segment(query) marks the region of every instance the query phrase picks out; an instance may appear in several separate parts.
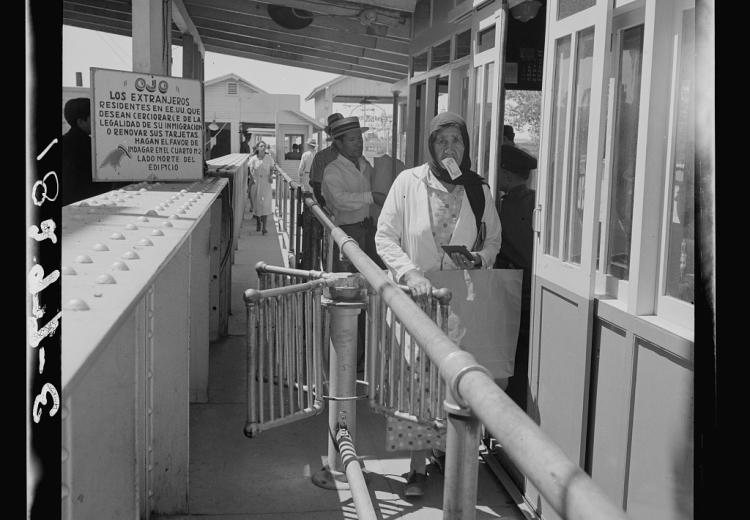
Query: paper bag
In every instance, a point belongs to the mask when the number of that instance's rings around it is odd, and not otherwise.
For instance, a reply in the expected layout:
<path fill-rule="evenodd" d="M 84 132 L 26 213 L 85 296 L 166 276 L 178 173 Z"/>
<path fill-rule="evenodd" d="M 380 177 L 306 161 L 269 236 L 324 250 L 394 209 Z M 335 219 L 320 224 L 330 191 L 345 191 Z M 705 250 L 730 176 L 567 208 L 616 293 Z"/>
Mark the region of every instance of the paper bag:
<path fill-rule="evenodd" d="M 522 279 L 523 271 L 516 269 L 477 269 L 438 271 L 424 274 L 435 287 L 451 289 L 452 294 L 449 323 L 452 318 L 457 320 L 459 333 L 451 338 L 458 343 L 461 348 L 471 353 L 479 363 L 488 369 L 495 379 L 507 378 L 513 375 L 514 360 L 520 324 Z"/>

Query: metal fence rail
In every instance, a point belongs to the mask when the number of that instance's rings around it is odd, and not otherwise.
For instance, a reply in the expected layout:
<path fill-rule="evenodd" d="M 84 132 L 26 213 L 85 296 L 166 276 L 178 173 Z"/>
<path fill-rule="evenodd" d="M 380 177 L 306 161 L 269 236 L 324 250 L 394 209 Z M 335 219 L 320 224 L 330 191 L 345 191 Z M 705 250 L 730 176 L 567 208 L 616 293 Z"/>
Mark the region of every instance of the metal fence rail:
<path fill-rule="evenodd" d="M 264 430 L 291 422 L 301 417 L 320 414 L 325 407 L 322 399 L 323 385 L 321 350 L 320 316 L 322 288 L 330 282 L 326 280 L 314 280 L 300 284 L 263 290 L 247 289 L 244 296 L 247 307 L 247 419 L 244 434 L 251 437 Z"/>
<path fill-rule="evenodd" d="M 445 414 L 442 404 L 445 398 L 445 385 L 439 375 L 438 367 L 419 349 L 417 342 L 408 333 L 398 317 L 391 312 L 375 291 L 370 288 L 368 293 L 365 373 L 364 383 L 368 388 L 369 407 L 380 413 L 444 429 Z M 314 270 L 304 270 L 270 265 L 260 261 L 256 266 L 260 290 L 283 287 L 311 280 L 332 279 L 333 274 Z M 418 303 L 421 309 L 446 332 L 451 293 L 446 289 L 434 289 L 432 296 Z M 326 368 L 330 318 L 325 305 L 320 317 L 321 340 L 324 372 Z M 407 286 L 399 285 L 405 294 L 409 294 Z M 315 319 L 309 312 L 306 317 Z"/>
<path fill-rule="evenodd" d="M 370 288 L 367 315 L 366 371 L 368 386 L 368 395 L 371 408 L 380 413 L 444 429 L 446 416 L 442 404 L 445 398 L 445 385 L 440 377 L 438 368 L 419 347 L 414 337 L 410 335 L 397 315 L 392 312 L 376 292 Z M 451 294 L 447 289 L 434 289 L 432 296 L 416 304 L 447 334 L 448 311 Z M 405 286 L 399 286 L 407 295 L 409 289 Z"/>

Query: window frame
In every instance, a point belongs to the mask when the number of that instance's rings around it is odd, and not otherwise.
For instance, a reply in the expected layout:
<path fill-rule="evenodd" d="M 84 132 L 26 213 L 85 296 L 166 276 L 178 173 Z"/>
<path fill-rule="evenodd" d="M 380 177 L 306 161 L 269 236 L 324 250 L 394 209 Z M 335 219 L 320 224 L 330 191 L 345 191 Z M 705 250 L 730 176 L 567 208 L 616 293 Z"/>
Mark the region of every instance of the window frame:
<path fill-rule="evenodd" d="M 615 112 L 617 101 L 614 91 L 619 83 L 620 57 L 619 51 L 621 46 L 623 33 L 630 29 L 643 25 L 644 37 L 642 52 L 641 79 L 637 131 L 636 168 L 634 174 L 634 183 L 638 183 L 638 177 L 643 173 L 638 169 L 639 157 L 643 135 L 642 107 L 644 103 L 644 70 L 646 63 L 645 15 L 641 9 L 613 16 L 611 35 L 611 46 L 608 58 L 610 62 L 607 97 L 605 160 L 600 183 L 610 183 L 612 179 L 615 119 Z M 597 296 L 618 300 L 625 309 L 629 306 L 630 281 L 638 273 L 633 268 L 635 240 L 634 241 L 635 228 L 641 224 L 641 215 L 637 214 L 636 199 L 634 186 L 634 203 L 632 211 L 631 234 L 629 256 L 629 280 L 622 280 L 605 272 L 606 267 L 609 238 L 607 229 L 612 205 L 610 200 L 611 186 L 607 185 L 606 193 L 600 195 L 600 206 L 597 211 L 601 219 L 595 223 L 602 226 L 598 230 L 597 244 L 598 249 L 595 253 L 599 258 L 599 264 L 596 268 L 595 292 Z"/>
<path fill-rule="evenodd" d="M 672 173 L 674 166 L 676 151 L 677 109 L 679 86 L 679 78 L 683 37 L 682 30 L 682 17 L 685 11 L 695 8 L 695 0 L 678 0 L 675 5 L 674 28 L 672 36 L 672 60 L 669 102 L 669 113 L 667 143 L 667 157 L 664 174 L 663 207 L 661 226 L 661 234 L 659 260 L 658 289 L 656 307 L 656 315 L 664 320 L 692 330 L 694 326 L 694 305 L 666 294 L 668 254 L 669 228 L 671 219 Z M 694 269 L 697 264 L 694 260 Z"/>

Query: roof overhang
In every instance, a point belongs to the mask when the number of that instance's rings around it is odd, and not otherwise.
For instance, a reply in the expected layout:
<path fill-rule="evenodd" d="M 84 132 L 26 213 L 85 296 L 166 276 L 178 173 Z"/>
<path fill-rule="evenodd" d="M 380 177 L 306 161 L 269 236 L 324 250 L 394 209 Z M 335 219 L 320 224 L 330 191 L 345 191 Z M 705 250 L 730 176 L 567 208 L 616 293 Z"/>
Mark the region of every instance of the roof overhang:
<path fill-rule="evenodd" d="M 314 70 L 393 83 L 408 75 L 408 52 L 412 13 L 416 0 L 325 1 L 309 2 L 298 0 L 274 0 L 273 4 L 307 11 L 312 14 L 312 23 L 306 27 L 294 30 L 280 26 L 269 15 L 267 2 L 248 0 L 173 0 L 178 14 L 173 14 L 172 43 L 181 46 L 183 32 L 192 34 L 194 41 L 207 51 Z M 63 24 L 126 36 L 132 36 L 132 15 L 131 0 L 63 0 Z"/>

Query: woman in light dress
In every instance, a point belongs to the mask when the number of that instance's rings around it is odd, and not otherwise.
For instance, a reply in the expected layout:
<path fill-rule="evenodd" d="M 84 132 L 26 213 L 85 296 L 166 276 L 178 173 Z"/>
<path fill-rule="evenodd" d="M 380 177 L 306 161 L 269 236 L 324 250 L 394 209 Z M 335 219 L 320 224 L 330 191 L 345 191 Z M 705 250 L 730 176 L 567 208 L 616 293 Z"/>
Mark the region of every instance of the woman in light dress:
<path fill-rule="evenodd" d="M 272 214 L 272 190 L 273 176 L 275 169 L 275 164 L 270 154 L 266 153 L 267 147 L 265 142 L 259 141 L 256 146 L 256 151 L 249 161 L 249 171 L 254 181 L 250 193 L 253 206 L 254 217 L 256 220 L 256 231 L 262 231 L 263 235 L 267 233 L 267 228 L 266 223 L 268 215 Z"/>

